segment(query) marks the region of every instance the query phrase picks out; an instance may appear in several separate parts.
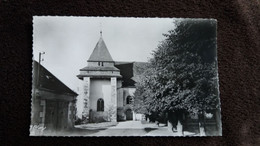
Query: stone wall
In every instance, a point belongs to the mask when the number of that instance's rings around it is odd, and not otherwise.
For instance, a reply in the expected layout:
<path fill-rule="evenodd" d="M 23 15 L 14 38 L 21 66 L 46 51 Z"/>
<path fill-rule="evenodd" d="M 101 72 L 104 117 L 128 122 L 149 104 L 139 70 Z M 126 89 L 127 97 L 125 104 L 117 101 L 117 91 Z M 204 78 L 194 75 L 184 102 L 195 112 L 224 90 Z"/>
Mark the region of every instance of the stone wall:
<path fill-rule="evenodd" d="M 92 123 L 96 123 L 105 122 L 109 121 L 108 114 L 107 112 L 103 112 L 91 111 L 89 114 L 89 120 L 90 118 L 89 122 Z"/>
<path fill-rule="evenodd" d="M 117 79 L 116 77 L 112 77 L 111 80 L 111 103 L 110 103 L 108 111 L 109 111 L 109 116 L 111 117 L 111 121 L 115 121 L 116 123 L 117 119 Z"/>

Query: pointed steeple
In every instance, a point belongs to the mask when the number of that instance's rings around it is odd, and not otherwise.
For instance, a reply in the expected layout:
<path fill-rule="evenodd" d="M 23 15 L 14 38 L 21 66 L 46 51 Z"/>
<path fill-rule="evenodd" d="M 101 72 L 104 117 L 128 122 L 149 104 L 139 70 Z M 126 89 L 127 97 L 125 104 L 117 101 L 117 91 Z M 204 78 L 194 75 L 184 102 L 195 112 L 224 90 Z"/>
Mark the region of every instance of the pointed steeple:
<path fill-rule="evenodd" d="M 110 54 L 102 37 L 102 31 L 100 31 L 100 38 L 95 47 L 93 51 L 88 60 L 88 62 L 96 62 L 100 61 L 107 62 L 114 62 Z"/>

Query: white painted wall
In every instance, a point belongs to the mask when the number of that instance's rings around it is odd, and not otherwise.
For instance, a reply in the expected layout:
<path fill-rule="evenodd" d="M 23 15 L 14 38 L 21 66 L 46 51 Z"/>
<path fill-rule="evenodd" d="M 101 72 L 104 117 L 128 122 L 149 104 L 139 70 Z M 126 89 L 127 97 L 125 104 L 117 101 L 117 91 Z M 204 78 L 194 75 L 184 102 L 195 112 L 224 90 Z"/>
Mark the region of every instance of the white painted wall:
<path fill-rule="evenodd" d="M 94 110 L 92 111 L 97 111 L 97 101 L 99 98 L 103 98 L 104 102 L 104 109 L 106 112 L 107 106 L 111 104 L 111 87 L 110 78 L 109 80 L 103 79 L 105 80 L 99 79 L 91 79 L 90 84 L 90 96 L 89 100 L 90 104 L 90 108 L 88 108 Z"/>
<path fill-rule="evenodd" d="M 143 114 L 132 113 L 134 114 L 133 119 L 133 120 L 140 121 L 145 119 Z"/>

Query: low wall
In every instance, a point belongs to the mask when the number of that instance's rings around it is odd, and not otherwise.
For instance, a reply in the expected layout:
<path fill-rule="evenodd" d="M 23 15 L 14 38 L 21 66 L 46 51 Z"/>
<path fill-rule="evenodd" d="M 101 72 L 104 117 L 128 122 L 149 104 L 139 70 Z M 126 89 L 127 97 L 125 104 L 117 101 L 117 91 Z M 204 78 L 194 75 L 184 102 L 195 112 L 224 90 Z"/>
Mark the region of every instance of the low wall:
<path fill-rule="evenodd" d="M 109 121 L 108 114 L 108 113 L 104 111 L 104 112 L 91 111 L 89 114 L 90 117 L 89 120 L 90 123 L 96 123 L 105 122 Z"/>

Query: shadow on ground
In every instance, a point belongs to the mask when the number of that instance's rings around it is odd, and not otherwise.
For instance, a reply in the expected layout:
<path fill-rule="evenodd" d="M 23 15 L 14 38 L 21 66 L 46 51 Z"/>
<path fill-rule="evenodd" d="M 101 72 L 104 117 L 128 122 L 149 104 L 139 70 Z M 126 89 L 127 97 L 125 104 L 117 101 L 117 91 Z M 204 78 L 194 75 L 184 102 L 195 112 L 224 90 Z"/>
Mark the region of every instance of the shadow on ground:
<path fill-rule="evenodd" d="M 108 128 L 96 129 L 86 129 L 76 128 L 72 128 L 72 129 L 61 131 L 44 131 L 43 135 L 40 136 L 86 136 L 99 132 L 99 131 L 107 129 Z"/>
<path fill-rule="evenodd" d="M 152 128 L 146 127 L 148 128 L 144 128 L 145 132 L 148 133 L 151 131 L 158 129 L 156 128 Z"/>

